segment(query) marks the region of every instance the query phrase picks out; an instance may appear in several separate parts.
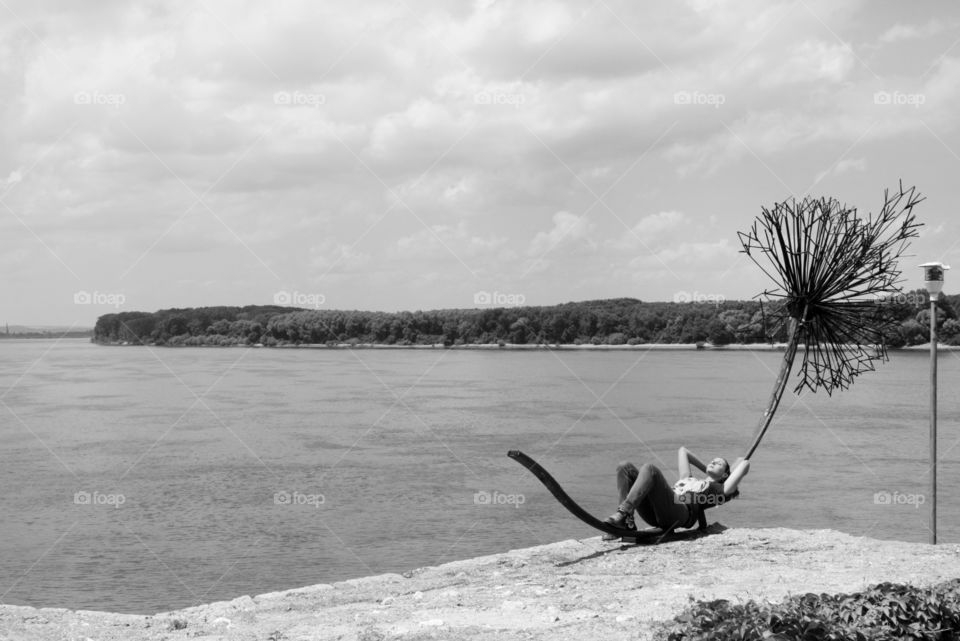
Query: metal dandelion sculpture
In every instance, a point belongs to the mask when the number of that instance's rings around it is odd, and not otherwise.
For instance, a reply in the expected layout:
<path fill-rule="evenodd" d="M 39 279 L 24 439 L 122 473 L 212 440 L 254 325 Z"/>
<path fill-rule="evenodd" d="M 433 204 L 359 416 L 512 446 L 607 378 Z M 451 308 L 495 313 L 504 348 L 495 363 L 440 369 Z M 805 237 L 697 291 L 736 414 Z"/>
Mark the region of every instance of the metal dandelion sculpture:
<path fill-rule="evenodd" d="M 895 328 L 896 321 L 885 311 L 884 298 L 899 291 L 900 273 L 897 262 L 922 224 L 917 222 L 912 209 L 924 199 L 913 186 L 905 191 L 901 182 L 897 193 L 884 192 L 884 204 L 878 215 L 859 218 L 856 211 L 831 198 L 788 200 L 763 209 L 748 232 L 738 232 L 743 250 L 778 286 L 762 293 L 788 325 L 788 337 L 783 362 L 770 399 L 745 459 L 750 459 L 771 422 L 784 391 L 800 345 L 803 355 L 798 374 L 800 380 L 794 391 L 825 389 L 829 395 L 835 388 L 846 389 L 861 372 L 873 370 L 875 361 L 888 358 L 884 335 Z"/>

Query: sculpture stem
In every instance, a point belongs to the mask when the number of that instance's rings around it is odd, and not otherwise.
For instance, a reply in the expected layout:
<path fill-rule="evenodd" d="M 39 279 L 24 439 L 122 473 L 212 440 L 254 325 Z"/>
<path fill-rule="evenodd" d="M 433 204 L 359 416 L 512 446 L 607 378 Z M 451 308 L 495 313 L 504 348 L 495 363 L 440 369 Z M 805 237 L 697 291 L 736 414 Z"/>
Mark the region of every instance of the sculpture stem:
<path fill-rule="evenodd" d="M 797 349 L 799 333 L 797 320 L 791 317 L 788 342 L 781 367 L 766 409 L 758 425 L 753 443 L 744 458 L 749 461 L 772 421 L 781 399 L 791 372 Z"/>

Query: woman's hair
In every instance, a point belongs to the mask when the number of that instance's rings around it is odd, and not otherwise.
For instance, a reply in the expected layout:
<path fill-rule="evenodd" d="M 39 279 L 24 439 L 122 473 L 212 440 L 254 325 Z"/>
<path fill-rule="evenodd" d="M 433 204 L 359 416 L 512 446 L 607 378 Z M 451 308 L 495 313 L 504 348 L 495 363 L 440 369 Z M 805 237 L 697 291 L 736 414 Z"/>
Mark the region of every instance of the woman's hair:
<path fill-rule="evenodd" d="M 731 470 L 729 462 L 725 458 L 717 457 L 724 462 L 725 470 L 726 470 L 721 480 L 725 481 L 731 474 Z"/>

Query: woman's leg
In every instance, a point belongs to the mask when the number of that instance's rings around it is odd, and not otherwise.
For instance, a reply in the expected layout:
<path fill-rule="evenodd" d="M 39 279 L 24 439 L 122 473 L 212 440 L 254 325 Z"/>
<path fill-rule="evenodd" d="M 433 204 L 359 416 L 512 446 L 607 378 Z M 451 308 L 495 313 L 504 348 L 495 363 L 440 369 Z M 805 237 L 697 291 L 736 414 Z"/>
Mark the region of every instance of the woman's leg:
<path fill-rule="evenodd" d="M 686 523 L 688 516 L 687 505 L 676 501 L 672 488 L 658 468 L 651 464 L 645 464 L 638 470 L 630 464 L 618 466 L 618 487 L 621 491 L 621 499 L 620 510 L 632 515 L 635 509 L 644 521 L 656 527 L 666 528 Z M 626 492 L 621 482 L 628 481 L 632 482 Z"/>
<path fill-rule="evenodd" d="M 628 495 L 639 473 L 637 469 L 632 463 L 626 462 L 621 462 L 617 468 L 617 484 L 619 496 L 619 501 L 622 503 Z M 632 530 L 636 528 L 633 511 L 626 512 L 622 512 L 618 509 L 616 513 L 607 519 L 606 522 L 627 529 Z M 615 534 L 605 533 L 602 538 L 608 541 L 618 538 Z"/>
<path fill-rule="evenodd" d="M 619 496 L 618 500 L 622 504 L 628 496 L 640 472 L 633 463 L 624 461 L 619 464 L 617 468 L 617 484 Z M 632 510 L 628 513 L 632 515 Z"/>

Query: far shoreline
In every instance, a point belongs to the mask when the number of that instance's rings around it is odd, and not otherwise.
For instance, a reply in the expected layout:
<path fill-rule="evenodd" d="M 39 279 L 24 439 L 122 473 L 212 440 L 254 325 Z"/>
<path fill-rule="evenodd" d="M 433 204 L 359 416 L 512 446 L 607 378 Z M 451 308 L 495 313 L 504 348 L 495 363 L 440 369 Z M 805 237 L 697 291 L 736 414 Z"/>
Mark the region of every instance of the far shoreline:
<path fill-rule="evenodd" d="M 276 349 L 319 349 L 432 350 L 492 351 L 644 351 L 648 350 L 665 351 L 784 351 L 787 343 L 760 343 L 715 345 L 708 343 L 647 343 L 631 345 L 587 344 L 476 344 L 446 345 L 442 343 L 401 345 L 397 344 L 371 343 L 311 343 L 287 344 L 267 346 L 262 344 L 206 345 L 159 345 L 152 343 L 116 342 L 106 342 L 90 341 L 98 346 L 119 347 L 136 346 L 178 348 L 253 348 Z M 888 347 L 888 352 L 930 352 L 930 343 L 917 345 L 898 347 Z M 938 343 L 937 351 L 960 351 L 960 345 L 949 345 Z"/>

